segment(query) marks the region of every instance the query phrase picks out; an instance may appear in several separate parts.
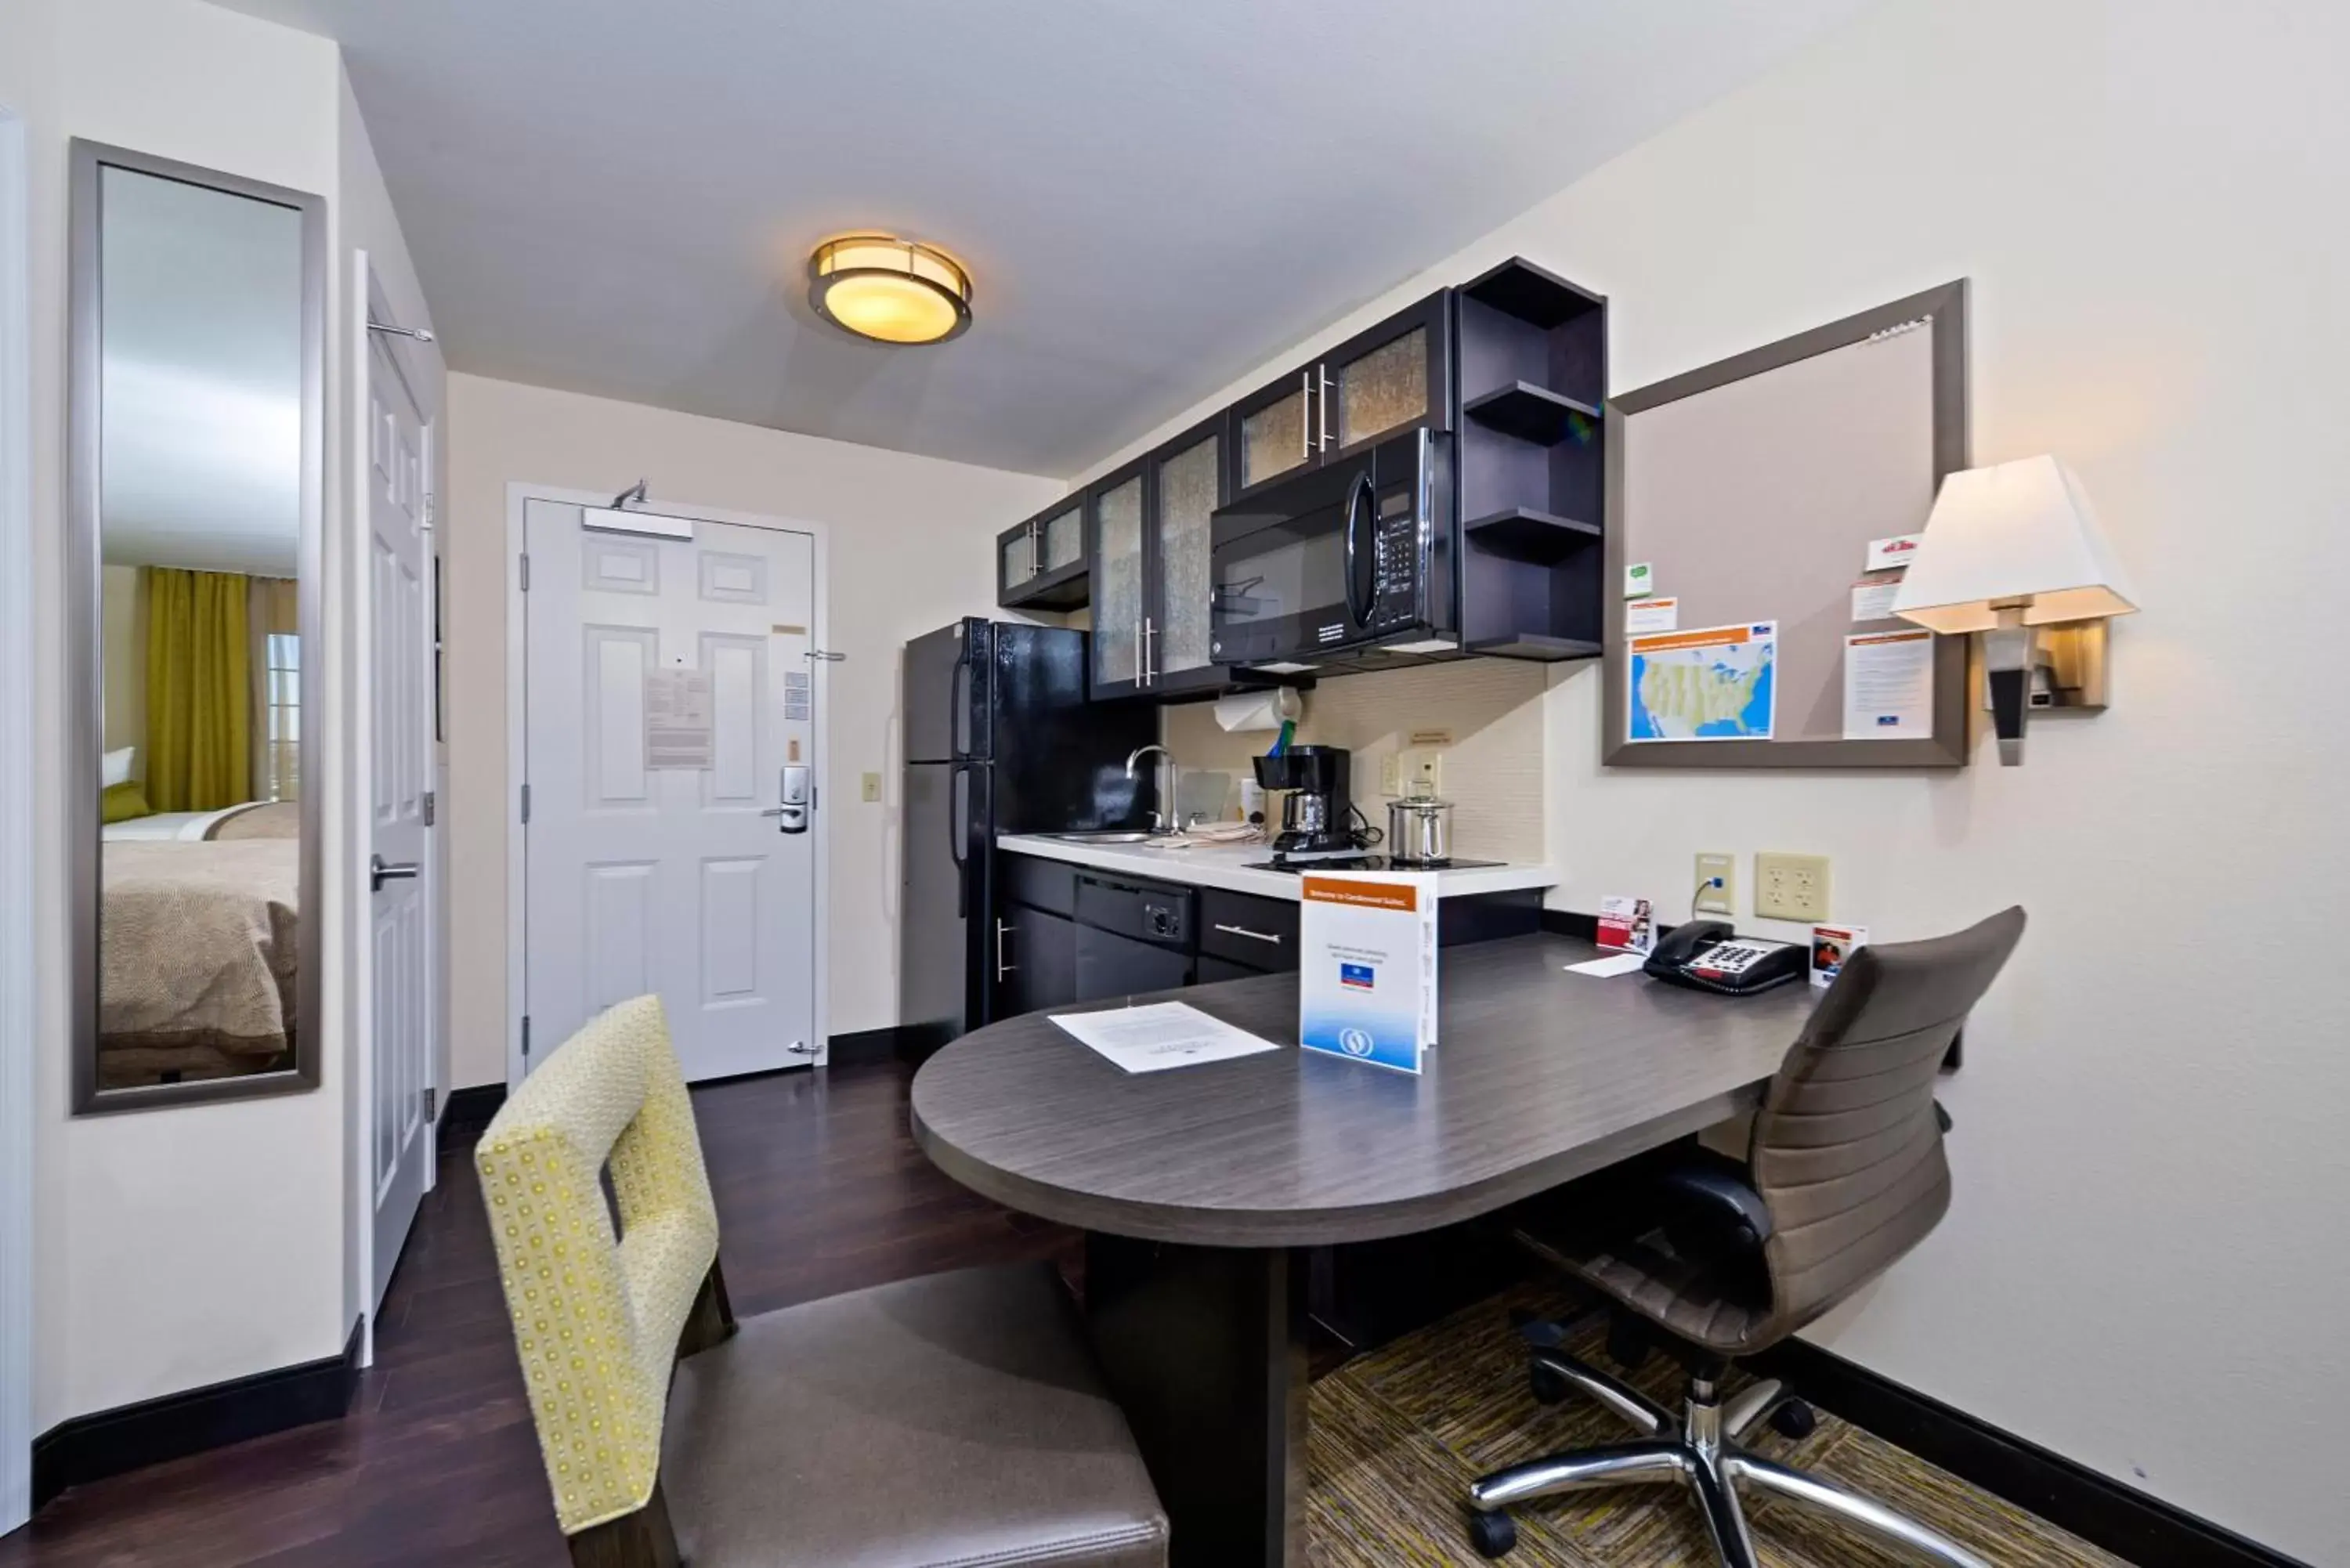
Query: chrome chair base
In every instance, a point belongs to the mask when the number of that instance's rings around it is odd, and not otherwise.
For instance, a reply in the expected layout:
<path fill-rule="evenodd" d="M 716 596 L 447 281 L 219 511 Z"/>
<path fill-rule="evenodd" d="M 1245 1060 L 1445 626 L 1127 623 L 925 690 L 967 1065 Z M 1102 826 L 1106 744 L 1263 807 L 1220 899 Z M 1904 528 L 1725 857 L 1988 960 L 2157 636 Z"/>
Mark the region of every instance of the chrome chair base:
<path fill-rule="evenodd" d="M 1692 1376 L 1684 1415 L 1679 1421 L 1640 1392 L 1600 1370 L 1553 1350 L 1534 1353 L 1535 1376 L 1560 1381 L 1590 1396 L 1643 1435 L 1639 1441 L 1551 1456 L 1493 1472 L 1470 1487 L 1471 1540 L 1482 1555 L 1498 1558 L 1513 1545 L 1515 1532 L 1504 1509 L 1569 1490 L 1636 1484 L 1681 1483 L 1690 1490 L 1709 1529 L 1722 1568 L 1754 1568 L 1758 1561 L 1741 1504 L 1741 1495 L 1768 1494 L 1835 1517 L 1926 1562 L 1958 1568 L 1991 1568 L 1988 1563 L 1944 1536 L 1860 1494 L 1747 1450 L 1737 1442 L 1783 1401 L 1783 1390 L 1777 1381 L 1758 1382 L 1724 1405 L 1709 1378 Z"/>

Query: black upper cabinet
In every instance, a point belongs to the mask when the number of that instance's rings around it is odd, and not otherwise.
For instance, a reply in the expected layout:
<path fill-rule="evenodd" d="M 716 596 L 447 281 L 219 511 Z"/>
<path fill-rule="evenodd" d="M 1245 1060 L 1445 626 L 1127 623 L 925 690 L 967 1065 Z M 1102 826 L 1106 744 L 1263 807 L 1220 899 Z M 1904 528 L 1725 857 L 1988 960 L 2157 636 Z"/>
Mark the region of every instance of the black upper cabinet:
<path fill-rule="evenodd" d="M 998 536 L 996 553 L 999 577 L 997 602 L 1002 608 L 1065 610 L 1086 606 L 1088 596 L 1087 528 L 1085 524 L 1082 495 L 1071 495 Z"/>
<path fill-rule="evenodd" d="M 1227 418 L 1218 414 L 1097 483 L 1087 493 L 1087 527 L 1094 563 L 1092 692 L 1097 698 L 1134 695 L 1180 696 L 1222 690 L 1233 683 L 1232 671 L 1210 661 L 1210 519 L 1228 493 Z"/>
<path fill-rule="evenodd" d="M 1451 290 L 1437 293 L 1336 346 L 1296 370 L 1282 376 L 1233 407 L 1230 488 L 1233 499 L 1243 498 L 1302 470 L 1342 457 L 1394 432 L 1418 427 L 1449 430 L 1452 425 Z"/>

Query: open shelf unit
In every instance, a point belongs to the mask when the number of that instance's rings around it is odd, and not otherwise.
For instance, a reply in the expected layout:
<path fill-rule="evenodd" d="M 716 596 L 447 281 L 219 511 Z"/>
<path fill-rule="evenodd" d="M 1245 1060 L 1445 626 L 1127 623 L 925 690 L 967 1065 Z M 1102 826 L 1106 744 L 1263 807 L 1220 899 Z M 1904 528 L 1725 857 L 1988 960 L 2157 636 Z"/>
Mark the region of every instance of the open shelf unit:
<path fill-rule="evenodd" d="M 1463 400 L 1457 447 L 1464 652 L 1550 661 L 1594 658 L 1604 652 L 1604 527 L 1593 520 L 1604 515 L 1606 355 L 1606 302 L 1602 297 L 1515 257 L 1455 290 L 1458 385 Z"/>

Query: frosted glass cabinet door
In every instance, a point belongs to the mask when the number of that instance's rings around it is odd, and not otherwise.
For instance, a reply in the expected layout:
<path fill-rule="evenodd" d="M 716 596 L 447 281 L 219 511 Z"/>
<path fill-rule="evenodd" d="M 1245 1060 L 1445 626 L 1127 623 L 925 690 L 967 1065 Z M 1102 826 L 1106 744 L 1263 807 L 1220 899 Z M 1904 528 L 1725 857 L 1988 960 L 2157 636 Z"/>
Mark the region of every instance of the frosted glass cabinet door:
<path fill-rule="evenodd" d="M 1139 472 L 1101 493 L 1094 500 L 1096 534 L 1092 607 L 1095 686 L 1134 686 L 1140 672 L 1140 631 L 1144 609 L 1143 478 Z"/>
<path fill-rule="evenodd" d="M 1346 446 L 1421 420 L 1429 412 L 1428 335 L 1424 327 L 1417 327 L 1338 366 L 1336 378 L 1339 405 L 1338 444 Z"/>
<path fill-rule="evenodd" d="M 1309 443 L 1308 422 L 1309 408 L 1305 386 L 1301 383 L 1287 394 L 1243 413 L 1240 421 L 1241 472 L 1239 483 L 1243 489 L 1305 465 L 1313 454 Z"/>
<path fill-rule="evenodd" d="M 1080 506 L 1074 505 L 1046 518 L 1039 524 L 1041 535 L 1041 570 L 1051 571 L 1076 563 L 1082 554 L 1082 514 Z"/>
<path fill-rule="evenodd" d="M 1159 463 L 1157 537 L 1159 572 L 1156 671 L 1161 677 L 1210 665 L 1211 517 L 1220 502 L 1221 438 L 1211 433 Z"/>
<path fill-rule="evenodd" d="M 1035 534 L 1026 527 L 1003 539 L 1001 545 L 1001 578 L 1003 588 L 1009 590 L 1027 581 L 1036 571 L 1036 542 Z"/>

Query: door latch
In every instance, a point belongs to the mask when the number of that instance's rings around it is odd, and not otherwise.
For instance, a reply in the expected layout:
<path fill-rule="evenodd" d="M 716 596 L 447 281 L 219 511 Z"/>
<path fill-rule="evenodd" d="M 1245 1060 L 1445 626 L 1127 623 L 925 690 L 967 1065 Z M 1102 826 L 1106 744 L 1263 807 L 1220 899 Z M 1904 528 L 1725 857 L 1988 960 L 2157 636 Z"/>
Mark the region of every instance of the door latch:
<path fill-rule="evenodd" d="M 785 764 L 781 771 L 778 806 L 765 810 L 761 815 L 779 818 L 779 830 L 785 834 L 801 834 L 806 831 L 812 802 L 811 770 L 806 764 Z"/>

